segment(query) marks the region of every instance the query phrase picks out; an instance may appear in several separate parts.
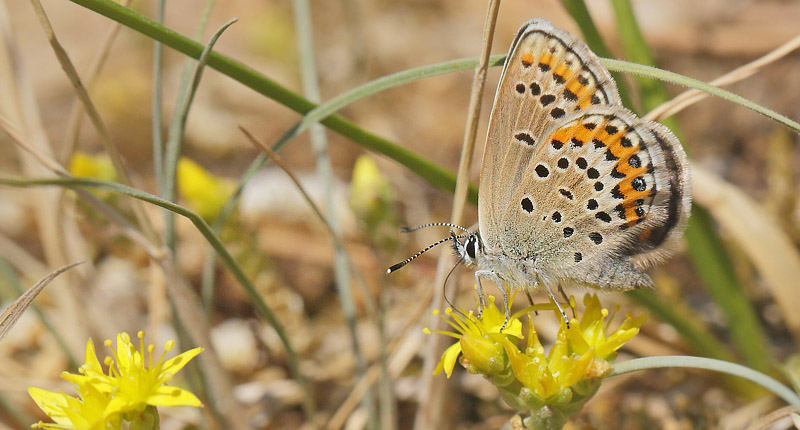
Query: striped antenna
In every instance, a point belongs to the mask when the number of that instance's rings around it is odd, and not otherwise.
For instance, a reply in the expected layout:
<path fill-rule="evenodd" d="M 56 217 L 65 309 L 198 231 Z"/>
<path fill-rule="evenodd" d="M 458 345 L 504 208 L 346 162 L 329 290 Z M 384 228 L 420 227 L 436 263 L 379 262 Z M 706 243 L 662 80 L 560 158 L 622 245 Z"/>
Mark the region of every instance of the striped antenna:
<path fill-rule="evenodd" d="M 446 226 L 452 228 L 458 229 L 467 233 L 471 233 L 467 229 L 458 225 L 453 224 L 445 222 L 436 222 L 434 223 L 430 223 L 416 226 L 412 227 L 401 227 L 401 231 L 406 233 L 415 231 L 423 228 L 435 226 Z"/>
<path fill-rule="evenodd" d="M 422 254 L 436 246 L 440 244 L 451 240 L 455 240 L 468 237 L 468 235 L 459 235 L 451 234 L 451 235 L 436 242 L 426 247 L 407 259 L 388 268 L 386 273 L 388 274 L 393 272 L 401 268 Z"/>

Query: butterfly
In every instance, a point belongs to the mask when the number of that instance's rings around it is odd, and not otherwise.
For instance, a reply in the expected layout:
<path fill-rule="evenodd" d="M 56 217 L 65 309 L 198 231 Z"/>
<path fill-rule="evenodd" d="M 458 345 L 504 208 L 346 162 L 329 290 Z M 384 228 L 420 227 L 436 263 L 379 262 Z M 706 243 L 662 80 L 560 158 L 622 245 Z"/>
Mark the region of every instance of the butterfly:
<path fill-rule="evenodd" d="M 621 292 L 654 285 L 644 269 L 665 258 L 683 233 L 691 207 L 691 179 L 687 159 L 679 141 L 669 129 L 658 123 L 640 118 L 623 106 L 614 80 L 586 44 L 573 35 L 539 18 L 523 23 L 511 45 L 496 92 L 482 162 L 478 200 L 478 232 L 445 223 L 433 223 L 461 230 L 463 234 L 454 233 L 388 270 L 392 272 L 433 246 L 452 240 L 458 258 L 474 270 L 482 310 L 486 303 L 482 280 L 494 282 L 503 293 L 508 320 L 508 290 L 545 290 L 569 323 L 553 291 L 569 285 Z"/>

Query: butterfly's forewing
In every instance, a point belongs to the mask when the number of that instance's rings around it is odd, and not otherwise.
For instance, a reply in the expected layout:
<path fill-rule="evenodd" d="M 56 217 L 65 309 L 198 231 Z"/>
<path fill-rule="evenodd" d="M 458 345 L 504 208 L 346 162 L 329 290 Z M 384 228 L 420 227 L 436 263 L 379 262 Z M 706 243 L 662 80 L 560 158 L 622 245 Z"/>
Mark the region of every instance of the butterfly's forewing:
<path fill-rule="evenodd" d="M 520 207 L 520 202 L 510 204 L 513 193 L 520 183 L 532 158 L 545 148 L 544 133 L 556 123 L 593 106 L 621 106 L 615 83 L 593 53 L 577 38 L 543 20 L 531 20 L 522 27 L 514 40 L 500 79 L 490 120 L 489 130 L 484 151 L 479 193 L 479 228 L 487 253 L 503 252 L 513 259 L 528 255 L 530 246 L 509 236 L 509 231 L 518 228 L 504 222 L 508 209 Z"/>

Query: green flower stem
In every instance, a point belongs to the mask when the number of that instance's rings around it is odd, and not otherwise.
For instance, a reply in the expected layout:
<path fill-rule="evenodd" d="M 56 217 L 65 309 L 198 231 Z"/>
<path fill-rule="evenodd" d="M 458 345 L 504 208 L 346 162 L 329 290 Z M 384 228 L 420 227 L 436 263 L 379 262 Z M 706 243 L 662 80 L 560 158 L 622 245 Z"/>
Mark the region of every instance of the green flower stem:
<path fill-rule="evenodd" d="M 152 145 L 155 179 L 159 189 L 163 189 L 163 179 L 164 172 L 163 167 L 164 149 L 164 145 L 162 133 L 162 90 L 163 66 L 162 62 L 163 54 L 163 45 L 159 42 L 155 40 L 153 54 L 153 80 L 151 117 L 152 129 Z M 163 24 L 165 11 L 165 6 L 166 0 L 158 0 L 156 17 L 158 24 Z"/>
<path fill-rule="evenodd" d="M 614 376 L 641 370 L 661 368 L 691 368 L 711 370 L 736 376 L 749 380 L 765 388 L 796 408 L 800 409 L 800 397 L 794 391 L 767 375 L 747 367 L 738 364 L 720 360 L 702 357 L 684 356 L 658 356 L 654 357 L 639 358 L 614 364 L 614 370 L 610 376 Z"/>
<path fill-rule="evenodd" d="M 343 246 L 342 229 L 337 213 L 333 188 L 333 168 L 329 153 L 327 131 L 321 124 L 315 124 L 311 126 L 309 135 L 316 166 L 316 173 L 322 180 L 322 189 L 326 210 L 326 214 L 319 213 L 328 225 L 330 229 L 332 245 L 334 249 L 333 265 L 334 273 L 334 282 L 342 312 L 349 330 L 352 353 L 355 358 L 355 367 L 357 379 L 365 378 L 367 367 L 357 329 L 357 309 L 352 288 L 351 262 Z M 313 29 L 310 0 L 292 0 L 301 81 L 305 97 L 316 103 L 321 100 L 316 60 L 314 54 Z M 378 429 L 378 416 L 373 387 L 368 387 L 361 399 L 361 405 L 367 415 L 365 428 L 370 429 Z M 370 302 L 373 298 L 366 294 L 363 301 Z"/>
<path fill-rule="evenodd" d="M 181 89 L 166 144 L 163 162 L 163 169 L 160 185 L 160 194 L 167 200 L 175 201 L 177 194 L 177 167 L 182 150 L 185 129 L 190 109 L 201 80 L 204 69 L 214 46 L 223 32 L 236 22 L 235 17 L 222 25 L 211 37 L 208 43 L 203 49 L 191 76 L 191 84 Z M 174 214 L 169 211 L 165 211 L 165 243 L 172 253 L 176 253 L 176 238 Z"/>

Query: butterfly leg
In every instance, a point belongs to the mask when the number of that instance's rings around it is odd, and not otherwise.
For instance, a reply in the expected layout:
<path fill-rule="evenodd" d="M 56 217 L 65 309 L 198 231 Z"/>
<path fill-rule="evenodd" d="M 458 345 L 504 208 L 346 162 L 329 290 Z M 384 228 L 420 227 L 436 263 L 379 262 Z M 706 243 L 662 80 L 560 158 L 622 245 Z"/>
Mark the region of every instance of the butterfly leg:
<path fill-rule="evenodd" d="M 505 285 L 494 271 L 488 270 L 477 270 L 475 273 L 476 280 L 478 281 L 478 287 L 481 298 L 481 311 L 485 303 L 485 297 L 480 282 L 480 277 L 484 277 L 488 278 L 494 282 L 503 294 L 503 300 L 505 315 L 505 320 L 500 330 L 502 333 L 510 319 L 508 296 L 508 292 Z"/>
<path fill-rule="evenodd" d="M 562 286 L 560 284 L 558 287 L 559 292 L 571 309 L 572 310 L 573 318 L 577 318 L 576 309 L 569 297 L 565 292 Z"/>
<path fill-rule="evenodd" d="M 481 317 L 486 304 L 486 300 L 485 293 L 482 287 L 481 280 L 481 275 L 487 275 L 494 272 L 487 271 L 477 270 L 474 274 L 476 282 L 476 286 L 479 296 L 479 310 L 477 316 L 479 318 Z"/>
<path fill-rule="evenodd" d="M 524 289 L 524 290 L 527 297 L 531 306 L 534 306 L 535 304 L 530 292 L 531 291 L 527 288 Z M 534 313 L 537 317 L 538 315 L 538 311 L 534 310 Z"/>
<path fill-rule="evenodd" d="M 503 324 L 500 330 L 501 334 L 506 327 L 510 319 L 510 309 L 509 311 L 510 305 L 508 299 L 508 292 L 504 285 L 498 284 L 503 295 L 504 308 L 505 314 L 505 319 Z"/>
<path fill-rule="evenodd" d="M 560 312 L 562 316 L 567 328 L 571 325 L 569 324 L 569 320 L 565 312 L 561 306 L 558 300 L 553 293 L 551 289 L 547 283 L 541 283 L 544 285 L 547 292 L 551 301 L 555 304 L 557 308 Z"/>

